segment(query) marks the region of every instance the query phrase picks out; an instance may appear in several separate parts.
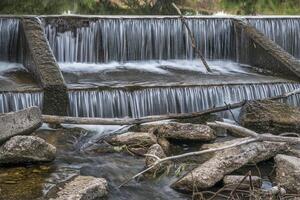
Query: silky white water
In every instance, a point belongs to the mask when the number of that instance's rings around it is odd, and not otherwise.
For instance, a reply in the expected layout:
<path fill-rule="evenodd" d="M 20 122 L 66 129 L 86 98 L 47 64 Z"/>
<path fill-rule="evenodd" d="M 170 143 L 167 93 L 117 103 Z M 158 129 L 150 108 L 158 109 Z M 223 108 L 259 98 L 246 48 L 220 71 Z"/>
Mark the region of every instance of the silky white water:
<path fill-rule="evenodd" d="M 163 74 L 172 74 L 169 69 L 177 70 L 192 71 L 204 74 L 208 72 L 200 59 L 196 60 L 152 60 L 146 61 L 122 62 L 97 63 L 59 63 L 60 68 L 63 72 L 74 73 L 97 73 L 105 71 L 116 71 L 120 69 L 125 70 L 137 70 L 154 73 Z M 207 61 L 214 74 L 235 74 L 240 73 L 246 74 L 250 73 L 251 67 L 247 65 L 242 65 L 238 63 L 228 60 L 214 60 L 210 61 Z"/>
<path fill-rule="evenodd" d="M 247 85 L 227 85 L 219 86 L 177 87 L 145 88 L 132 91 L 119 89 L 103 90 L 81 91 L 69 91 L 69 97 L 70 101 L 69 114 L 72 116 L 99 117 L 137 117 L 173 113 L 186 113 L 195 112 L 222 105 L 229 103 L 239 102 L 246 99 L 261 99 L 286 93 L 300 87 L 300 84 L 249 84 Z M 300 106 L 300 95 L 289 98 L 287 103 L 294 106 Z"/>

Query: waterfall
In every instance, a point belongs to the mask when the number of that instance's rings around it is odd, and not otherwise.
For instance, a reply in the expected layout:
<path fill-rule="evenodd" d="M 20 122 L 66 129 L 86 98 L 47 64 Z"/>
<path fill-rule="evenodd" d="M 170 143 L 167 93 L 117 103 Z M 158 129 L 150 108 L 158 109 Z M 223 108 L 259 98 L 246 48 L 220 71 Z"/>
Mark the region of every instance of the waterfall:
<path fill-rule="evenodd" d="M 113 61 L 145 60 L 180 59 L 194 59 L 195 53 L 191 45 L 191 42 L 186 29 L 179 18 L 112 18 L 110 19 L 100 19 L 96 21 L 90 21 L 89 26 L 77 28 L 73 31 L 58 32 L 58 28 L 49 24 L 44 28 L 51 47 L 58 62 L 74 62 L 97 63 Z M 197 45 L 201 50 L 206 58 L 211 59 L 229 59 L 234 56 L 234 34 L 233 25 L 230 19 L 220 19 L 188 18 L 187 22 L 194 35 Z"/>
<path fill-rule="evenodd" d="M 241 85 L 236 85 L 185 87 L 174 87 L 168 88 L 164 87 L 158 88 L 148 88 L 132 91 L 119 89 L 88 91 L 78 90 L 80 91 L 69 91 L 70 106 L 69 113 L 72 116 L 99 117 L 139 117 L 151 115 L 155 115 L 173 113 L 186 113 L 199 111 L 217 106 L 224 105 L 224 102 L 229 103 L 239 102 L 245 99 L 260 99 L 282 94 L 293 90 L 300 87 L 300 84 L 283 84 L 263 84 Z M 300 106 L 300 95 L 288 99 L 289 105 Z"/>
<path fill-rule="evenodd" d="M 17 59 L 18 50 L 19 30 L 19 20 L 10 18 L 0 18 L 0 47 L 1 45 L 0 52 L 0 60 L 3 61 L 11 61 L 15 62 Z"/>
<path fill-rule="evenodd" d="M 4 113 L 21 110 L 28 107 L 35 106 L 42 108 L 43 93 L 38 92 L 34 93 L 24 93 L 10 92 L 6 92 L 4 93 L 0 93 L 0 113 Z"/>
<path fill-rule="evenodd" d="M 268 37 L 272 40 L 274 41 L 284 49 L 297 58 L 300 59 L 300 34 L 299 36 L 300 30 L 300 18 L 292 18 L 288 19 L 282 18 L 271 18 L 267 19 L 249 19 L 249 22 Z"/>

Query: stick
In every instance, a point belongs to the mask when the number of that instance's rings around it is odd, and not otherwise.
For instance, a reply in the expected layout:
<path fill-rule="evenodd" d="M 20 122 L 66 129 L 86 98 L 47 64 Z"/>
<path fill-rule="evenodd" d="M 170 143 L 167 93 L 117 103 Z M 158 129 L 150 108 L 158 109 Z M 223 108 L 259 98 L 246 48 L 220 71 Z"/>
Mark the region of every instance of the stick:
<path fill-rule="evenodd" d="M 196 49 L 196 44 L 195 39 L 192 32 L 191 31 L 187 23 L 180 10 L 176 5 L 175 3 L 172 3 L 172 6 L 176 9 L 177 13 L 180 15 L 180 18 L 182 22 L 186 28 L 188 32 L 188 34 L 191 40 L 193 49 L 194 49 L 200 58 L 203 63 L 205 67 L 208 72 L 212 72 L 212 71 L 206 61 L 200 50 L 197 47 Z"/>
<path fill-rule="evenodd" d="M 223 106 L 211 108 L 203 111 L 190 113 L 171 114 L 167 115 L 163 115 L 151 116 L 139 118 L 96 118 L 80 117 L 58 116 L 46 115 L 42 115 L 43 122 L 45 123 L 62 124 L 60 123 L 71 124 L 88 124 L 111 125 L 133 125 L 152 122 L 171 119 L 185 119 L 198 117 L 207 114 L 219 112 L 237 108 L 241 107 L 248 101 L 244 100 L 238 103 L 228 104 Z M 290 92 L 276 96 L 264 99 L 267 100 L 275 100 L 289 97 L 296 94 L 300 94 L 300 88 Z"/>

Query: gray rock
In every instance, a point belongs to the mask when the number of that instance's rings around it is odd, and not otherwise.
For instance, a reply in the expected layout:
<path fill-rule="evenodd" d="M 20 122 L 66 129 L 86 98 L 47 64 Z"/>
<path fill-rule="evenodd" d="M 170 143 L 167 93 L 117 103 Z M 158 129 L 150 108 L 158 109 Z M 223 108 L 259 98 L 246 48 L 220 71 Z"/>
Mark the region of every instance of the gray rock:
<path fill-rule="evenodd" d="M 299 158 L 300 158 L 300 149 L 292 148 L 288 150 L 285 154 L 286 155 L 293 156 Z"/>
<path fill-rule="evenodd" d="M 43 162 L 47 162 L 51 161 L 55 159 L 56 149 L 53 145 L 49 144 L 42 139 L 38 137 L 32 136 L 16 136 L 14 137 L 13 137 L 1 146 L 0 147 L 0 164 L 13 164 L 26 163 Z"/>
<path fill-rule="evenodd" d="M 31 134 L 31 133 L 42 125 L 42 121 L 40 109 L 37 107 L 31 107 L 20 111 L 7 113 L 0 115 L 0 143 L 2 143 L 6 141 L 10 138 L 17 135 L 26 135 Z"/>
<path fill-rule="evenodd" d="M 277 134 L 285 132 L 300 132 L 300 109 L 286 105 L 286 104 L 275 101 L 265 100 L 258 100 L 256 101 L 248 101 L 242 108 L 239 118 L 241 125 L 252 130 L 262 133 L 271 132 L 269 133 Z"/>
<path fill-rule="evenodd" d="M 293 193 L 300 193 L 300 158 L 280 154 L 275 157 L 276 167 L 276 179 L 279 184 L 283 187 L 289 191 Z"/>
<path fill-rule="evenodd" d="M 159 144 L 155 144 L 151 146 L 148 151 L 147 154 L 151 154 L 156 156 L 160 158 L 165 158 L 166 156 L 162 148 Z M 155 174 L 159 173 L 163 171 L 165 166 L 166 166 L 166 163 L 161 164 L 163 165 L 159 165 L 148 171 L 148 174 Z M 146 168 L 150 167 L 156 160 L 155 158 L 147 156 L 145 160 L 145 164 Z"/>
<path fill-rule="evenodd" d="M 157 139 L 155 135 L 153 133 L 145 132 L 128 132 L 126 133 L 114 136 L 112 138 L 108 138 L 107 141 L 109 143 L 116 146 L 120 146 L 125 145 L 131 148 L 149 147 L 154 144 L 157 143 Z"/>
<path fill-rule="evenodd" d="M 205 189 L 214 186 L 218 181 L 222 180 L 225 175 L 229 174 L 238 169 L 244 165 L 248 163 L 258 162 L 269 159 L 279 153 L 285 150 L 288 146 L 284 143 L 266 142 L 254 142 L 242 145 L 216 152 L 213 157 L 199 166 L 171 185 L 171 187 L 177 190 L 188 192 L 192 192 L 195 187 L 199 189 Z M 226 143 L 227 145 L 245 140 L 245 138 L 234 140 Z M 221 148 L 222 144 L 219 145 Z"/>
<path fill-rule="evenodd" d="M 75 179 L 68 183 L 64 185 L 64 187 L 57 193 L 58 197 L 54 199 L 57 200 L 93 200 L 102 199 L 107 196 L 108 192 L 108 188 L 107 181 L 103 178 L 97 178 L 90 176 L 79 176 L 75 178 Z"/>
<path fill-rule="evenodd" d="M 157 143 L 161 146 L 163 150 L 166 155 L 169 155 L 171 151 L 171 143 L 165 138 L 160 137 L 158 138 L 157 139 Z"/>
<path fill-rule="evenodd" d="M 207 125 L 197 124 L 184 123 L 170 122 L 172 123 L 162 124 L 158 126 L 154 133 L 159 137 L 164 137 L 168 139 L 181 140 L 202 141 L 210 141 L 215 139 L 216 137 L 215 131 L 208 126 Z"/>
<path fill-rule="evenodd" d="M 236 175 L 226 175 L 223 179 L 223 183 L 228 187 L 235 188 L 240 182 L 241 184 L 240 184 L 238 188 L 241 189 L 248 189 L 250 185 L 250 178 L 248 177 L 241 183 L 242 180 L 243 180 L 244 176 Z M 251 176 L 251 180 L 254 187 L 259 188 L 261 187 L 262 181 L 260 177 L 256 176 Z"/>

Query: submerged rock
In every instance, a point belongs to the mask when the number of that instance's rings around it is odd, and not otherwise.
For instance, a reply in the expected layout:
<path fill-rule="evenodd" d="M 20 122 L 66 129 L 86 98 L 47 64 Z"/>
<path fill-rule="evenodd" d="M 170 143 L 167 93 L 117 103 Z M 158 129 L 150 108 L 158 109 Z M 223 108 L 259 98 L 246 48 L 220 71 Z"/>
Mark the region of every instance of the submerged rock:
<path fill-rule="evenodd" d="M 193 170 L 177 181 L 170 186 L 175 189 L 180 191 L 191 192 L 197 187 L 197 189 L 205 189 L 214 186 L 218 181 L 222 180 L 225 175 L 230 173 L 238 169 L 244 165 L 248 163 L 258 162 L 269 159 L 279 153 L 288 148 L 285 143 L 266 142 L 253 142 L 251 143 L 242 145 L 230 148 L 220 151 L 216 152 L 213 157 Z M 246 138 L 242 138 L 226 142 L 226 146 L 227 145 L 243 141 Z M 225 144 L 218 144 L 219 148 Z"/>
<path fill-rule="evenodd" d="M 291 156 L 284 155 L 280 154 L 275 157 L 276 167 L 276 179 L 279 184 L 283 187 L 289 191 L 293 193 L 300 193 L 300 158 L 298 158 Z"/>
<path fill-rule="evenodd" d="M 261 133 L 270 132 L 274 134 L 278 134 L 284 132 L 300 132 L 300 109 L 276 101 L 266 100 L 259 100 L 255 101 L 249 101 L 242 107 L 241 112 L 239 117 L 240 123 L 243 126 Z"/>
<path fill-rule="evenodd" d="M 148 151 L 147 154 L 151 154 L 156 156 L 160 158 L 165 158 L 166 156 L 162 148 L 159 144 L 155 144 L 151 146 Z M 164 168 L 165 165 L 166 167 L 166 163 L 161 164 L 163 165 L 158 165 L 152 169 L 148 171 L 148 175 L 149 173 L 154 174 L 152 173 L 156 174 L 162 172 Z M 147 156 L 145 162 L 145 164 L 146 168 L 150 167 L 156 160 L 155 158 Z"/>
<path fill-rule="evenodd" d="M 42 125 L 42 121 L 40 109 L 37 107 L 31 107 L 26 109 L 15 112 L 6 113 L 1 115 L 0 116 L 0 143 L 2 143 L 6 141 L 10 138 L 17 135 L 26 135 L 31 134 L 31 133 Z"/>
<path fill-rule="evenodd" d="M 226 175 L 223 179 L 223 181 L 224 185 L 230 187 L 235 188 L 240 182 L 241 184 L 237 187 L 240 189 L 248 189 L 250 185 L 250 178 L 248 177 L 241 183 L 242 179 L 243 181 L 244 176 L 238 175 Z M 261 187 L 262 181 L 260 177 L 256 176 L 251 176 L 251 180 L 254 187 L 259 188 Z"/>
<path fill-rule="evenodd" d="M 107 181 L 103 178 L 97 178 L 90 176 L 79 176 L 75 178 L 75 179 L 68 183 L 64 185 L 64 187 L 57 193 L 58 197 L 54 199 L 57 200 L 94 200 L 101 199 L 107 196 L 108 192 L 108 188 Z"/>
<path fill-rule="evenodd" d="M 114 136 L 108 139 L 107 140 L 108 143 L 115 146 L 120 146 L 125 145 L 131 148 L 139 148 L 143 147 L 144 148 L 149 147 L 154 144 L 157 143 L 157 139 L 155 135 L 153 133 L 145 132 L 128 132 L 126 133 Z"/>
<path fill-rule="evenodd" d="M 47 162 L 51 161 L 55 159 L 56 149 L 53 145 L 49 144 L 42 139 L 38 137 L 32 136 L 16 136 L 14 137 L 13 137 L 5 143 L 0 147 L 0 164 L 13 164 L 26 163 L 43 162 Z"/>

